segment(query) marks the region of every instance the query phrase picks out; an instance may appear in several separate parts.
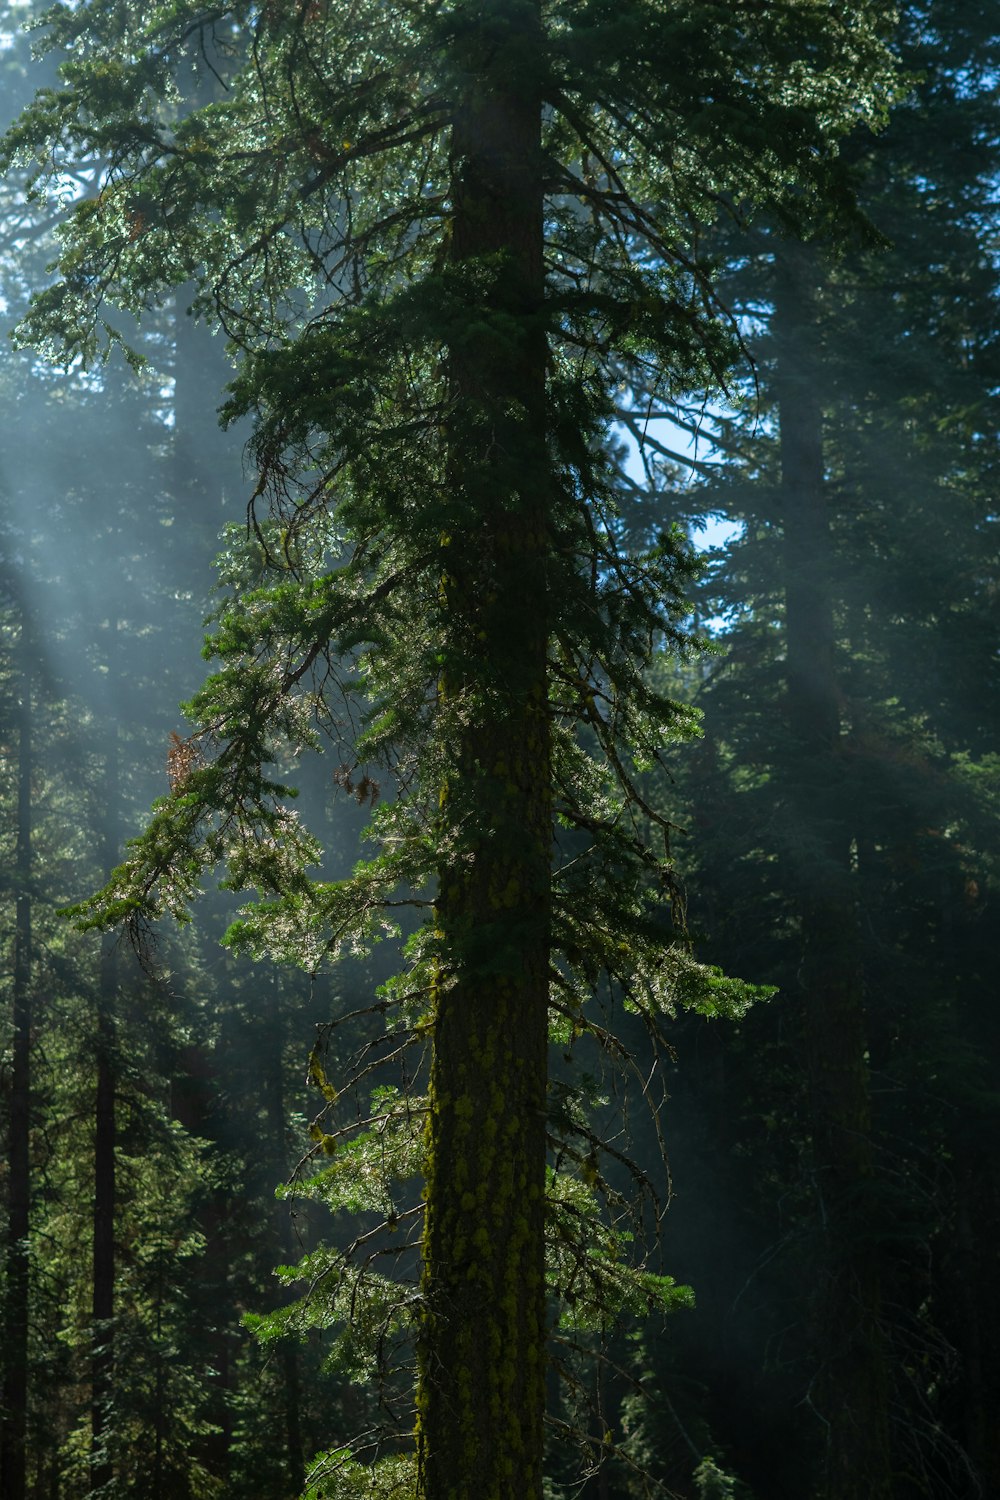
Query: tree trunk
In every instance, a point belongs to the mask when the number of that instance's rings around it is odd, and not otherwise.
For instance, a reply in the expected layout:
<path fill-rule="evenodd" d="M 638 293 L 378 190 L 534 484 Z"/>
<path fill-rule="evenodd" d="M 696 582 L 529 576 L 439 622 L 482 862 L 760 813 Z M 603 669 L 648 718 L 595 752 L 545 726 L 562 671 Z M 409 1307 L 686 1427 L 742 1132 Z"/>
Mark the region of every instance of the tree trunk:
<path fill-rule="evenodd" d="M 116 1000 L 118 981 L 117 937 L 105 933 L 101 943 L 96 1006 L 96 1072 L 92 1295 L 91 1404 L 92 1436 L 90 1461 L 92 1489 L 99 1490 L 112 1480 L 113 1468 L 109 1451 L 108 1414 L 113 1400 L 114 1370 L 113 1325 L 114 1306 L 116 1175 Z M 106 871 L 113 866 L 118 850 L 119 747 L 116 725 L 109 724 L 107 734 L 103 844 L 103 861 Z M 116 663 L 115 638 L 118 623 L 113 620 L 111 647 L 112 682 Z"/>
<path fill-rule="evenodd" d="M 2 1417 L 2 1462 L 0 1466 L 0 1491 L 6 1500 L 23 1500 L 26 1492 L 27 1406 L 28 1388 L 31 1066 L 32 997 L 31 992 L 31 918 L 32 830 L 31 801 L 32 762 L 31 643 L 25 612 L 22 608 L 18 662 L 18 805 L 15 859 L 16 905 L 13 963 L 13 1045 L 8 1159 L 8 1219 L 4 1321 Z"/>
<path fill-rule="evenodd" d="M 540 10 L 531 2 L 512 20 L 509 6 L 491 37 L 489 19 L 479 21 L 453 131 L 452 266 L 458 276 L 478 261 L 490 279 L 467 277 L 468 320 L 478 333 L 450 348 L 452 415 L 449 429 L 451 496 L 455 524 L 441 540 L 446 651 L 440 688 L 442 715 L 454 725 L 451 772 L 441 791 L 441 815 L 450 856 L 440 871 L 437 919 L 442 954 L 435 1000 L 427 1164 L 423 1291 L 425 1306 L 418 1351 L 418 1494 L 427 1500 L 541 1500 L 545 1355 L 544 1218 L 551 818 L 545 561 L 549 499 L 545 447 L 545 365 L 539 91 L 532 80 L 540 49 Z"/>
<path fill-rule="evenodd" d="M 791 870 L 798 896 L 802 946 L 801 977 L 815 1174 L 826 1243 L 817 1308 L 817 1331 L 822 1363 L 813 1398 L 827 1434 L 823 1500 L 888 1500 L 892 1490 L 889 1448 L 887 1359 L 881 1323 L 880 1268 L 866 1211 L 871 1206 L 873 1177 L 864 1007 L 836 669 L 830 579 L 832 553 L 824 472 L 810 253 L 793 247 L 783 252 L 775 298 L 786 584 L 787 698 L 793 767 L 787 785 L 796 849 Z"/>
<path fill-rule="evenodd" d="M 92 1419 L 91 1486 L 98 1490 L 111 1480 L 113 1470 L 108 1450 L 108 1412 L 113 1396 L 113 1334 L 115 1255 L 114 1228 L 116 1194 L 115 1047 L 115 1022 L 114 1007 L 117 978 L 115 939 L 108 934 L 102 939 L 97 1004 L 97 1086 L 96 1090 L 93 1237 L 92 1338 Z"/>

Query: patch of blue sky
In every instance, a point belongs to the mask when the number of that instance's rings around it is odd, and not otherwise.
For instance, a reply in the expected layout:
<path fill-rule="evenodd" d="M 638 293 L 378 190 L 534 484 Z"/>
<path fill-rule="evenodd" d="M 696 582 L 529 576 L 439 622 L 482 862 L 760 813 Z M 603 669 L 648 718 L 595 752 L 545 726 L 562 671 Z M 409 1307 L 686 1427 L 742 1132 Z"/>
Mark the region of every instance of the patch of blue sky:
<path fill-rule="evenodd" d="M 643 487 L 647 482 L 646 464 L 654 459 L 676 465 L 683 477 L 681 483 L 685 485 L 697 478 L 707 479 L 725 467 L 720 450 L 713 441 L 709 424 L 711 413 L 705 413 L 706 421 L 693 426 L 683 425 L 664 415 L 620 424 L 620 435 L 626 450 L 625 471 L 635 484 Z M 697 550 L 703 552 L 726 546 L 742 534 L 744 524 L 720 512 L 708 512 L 690 526 L 691 541 Z"/>

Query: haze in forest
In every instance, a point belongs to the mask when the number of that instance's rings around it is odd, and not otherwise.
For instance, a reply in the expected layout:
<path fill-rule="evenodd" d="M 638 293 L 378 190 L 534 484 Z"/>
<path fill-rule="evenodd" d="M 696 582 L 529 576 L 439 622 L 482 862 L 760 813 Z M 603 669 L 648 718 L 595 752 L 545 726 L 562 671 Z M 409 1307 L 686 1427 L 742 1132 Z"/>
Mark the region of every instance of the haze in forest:
<path fill-rule="evenodd" d="M 1000 1094 L 997 1090 L 1000 304 L 996 19 L 984 0 L 867 1 L 846 18 L 802 3 L 551 5 L 265 4 L 208 16 L 190 5 L 59 6 L 56 52 L 31 60 L 32 0 L 0 12 L 0 130 L 19 130 L 0 189 L 0 1231 L 0 1494 L 6 1499 L 444 1500 L 670 1500 L 979 1500 L 1000 1491 Z M 15 122 L 68 56 L 77 112 Z M 45 151 L 62 152 L 44 199 L 25 190 Z M 114 302 L 145 295 L 139 319 Z"/>

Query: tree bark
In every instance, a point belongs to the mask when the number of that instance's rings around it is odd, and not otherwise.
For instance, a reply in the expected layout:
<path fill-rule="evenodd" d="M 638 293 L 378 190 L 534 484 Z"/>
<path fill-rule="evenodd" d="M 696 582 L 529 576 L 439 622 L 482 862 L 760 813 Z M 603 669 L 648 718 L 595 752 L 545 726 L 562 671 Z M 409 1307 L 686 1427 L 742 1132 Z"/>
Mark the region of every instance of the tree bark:
<path fill-rule="evenodd" d="M 418 1473 L 421 1500 L 541 1500 L 545 1351 L 544 1234 L 551 819 L 547 661 L 546 556 L 549 495 L 546 469 L 540 97 L 531 77 L 540 51 L 540 10 L 533 0 L 515 13 L 484 12 L 453 129 L 452 268 L 460 276 L 476 262 L 490 279 L 468 277 L 469 325 L 479 332 L 451 346 L 450 482 L 456 522 L 441 548 L 447 648 L 440 689 L 442 715 L 454 726 L 452 769 L 441 793 L 443 835 L 451 847 L 441 867 L 436 915 L 442 954 L 434 1008 L 423 1274 L 424 1313 L 418 1348 Z"/>
<path fill-rule="evenodd" d="M 29 1260 L 32 996 L 31 991 L 32 913 L 31 909 L 32 839 L 31 785 L 32 779 L 32 675 L 31 644 L 26 612 L 22 606 L 18 663 L 18 794 L 15 860 L 16 904 L 13 962 L 13 1033 L 11 1095 L 8 1153 L 8 1217 L 4 1319 L 2 1418 L 2 1461 L 0 1465 L 0 1491 L 7 1500 L 25 1500 L 26 1480 L 30 1266 Z"/>
<path fill-rule="evenodd" d="M 813 1397 L 827 1436 L 823 1500 L 889 1500 L 892 1490 L 888 1419 L 888 1362 L 881 1322 L 880 1267 L 866 1212 L 874 1200 L 865 1017 L 841 729 L 841 704 L 835 662 L 830 570 L 832 551 L 823 458 L 817 336 L 812 303 L 815 269 L 806 247 L 790 247 L 782 253 L 775 299 L 783 506 L 787 657 L 787 699 L 793 767 L 786 786 L 795 829 L 790 871 L 798 897 L 802 951 L 800 970 L 815 1172 L 826 1250 L 816 1311 L 821 1367 Z"/>

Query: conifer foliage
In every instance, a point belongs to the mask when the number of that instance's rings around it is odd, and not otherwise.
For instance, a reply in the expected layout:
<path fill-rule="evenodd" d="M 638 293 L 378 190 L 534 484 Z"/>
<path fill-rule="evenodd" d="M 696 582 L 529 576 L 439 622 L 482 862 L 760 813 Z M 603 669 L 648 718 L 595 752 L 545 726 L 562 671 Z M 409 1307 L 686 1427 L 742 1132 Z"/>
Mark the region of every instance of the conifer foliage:
<path fill-rule="evenodd" d="M 978 1256 L 994 1243 L 995 1157 L 980 1145 L 996 1131 L 997 1094 L 971 1082 L 997 1073 L 986 947 L 997 953 L 990 823 L 998 677 L 996 600 L 980 581 L 995 570 L 998 279 L 982 230 L 995 217 L 997 30 L 989 5 L 911 2 L 900 6 L 898 45 L 913 88 L 878 138 L 856 136 L 847 148 L 859 197 L 882 242 L 844 236 L 836 222 L 803 247 L 760 227 L 731 246 L 730 298 L 754 324 L 755 386 L 718 427 L 718 483 L 689 489 L 683 503 L 724 511 L 741 525 L 713 566 L 705 613 L 726 620 L 719 664 L 698 686 L 706 739 L 689 761 L 692 805 L 707 810 L 693 842 L 692 898 L 716 961 L 780 985 L 781 1000 L 751 1017 L 741 1040 L 718 1039 L 726 1102 L 710 1083 L 697 1107 L 710 1132 L 740 1099 L 740 1165 L 721 1191 L 733 1226 L 745 1183 L 760 1237 L 744 1260 L 733 1228 L 722 1288 L 705 1277 L 703 1305 L 726 1309 L 723 1346 L 739 1341 L 766 1308 L 767 1332 L 754 1331 L 756 1369 L 780 1346 L 759 1394 L 731 1398 L 724 1426 L 745 1456 L 742 1477 L 766 1493 L 814 1492 L 826 1500 L 996 1491 L 1000 1433 L 977 1416 L 997 1378 L 997 1361 L 977 1340 L 996 1286 Z M 706 1351 L 713 1341 L 704 1309 L 693 1342 Z M 978 1207 L 974 1232 L 964 1206 L 974 1172 Z M 800 1404 L 817 1413 L 811 1434 Z"/>
<path fill-rule="evenodd" d="M 670 1282 L 619 1264 L 614 1232 L 596 1227 L 601 1157 L 573 1100 L 551 1107 L 546 1047 L 550 1021 L 564 1041 L 588 1031 L 613 1055 L 624 1049 L 594 1021 L 588 1004 L 600 976 L 654 1027 L 679 1004 L 723 1015 L 745 1006 L 750 991 L 697 967 L 667 909 L 674 896 L 666 825 L 644 801 L 637 777 L 695 718 L 648 685 L 653 653 L 691 649 L 681 627 L 689 563 L 672 533 L 632 548 L 619 520 L 609 434 L 613 391 L 648 387 L 651 369 L 661 392 L 715 388 L 740 350 L 698 242 L 720 206 L 768 207 L 799 227 L 838 191 L 835 139 L 860 119 L 877 120 L 891 88 L 880 3 L 855 6 L 845 18 L 808 0 L 735 3 L 279 0 L 206 9 L 184 0 L 142 6 L 89 0 L 50 11 L 48 42 L 63 59 L 60 87 L 41 93 L 8 137 L 8 152 L 39 163 L 34 191 L 61 198 L 69 163 L 90 185 L 67 213 L 59 278 L 36 298 L 22 336 L 64 358 L 92 360 L 125 341 L 119 309 L 140 317 L 175 287 L 194 283 L 193 312 L 222 325 L 240 362 L 224 415 L 253 418 L 254 495 L 222 558 L 225 595 L 209 645 L 218 667 L 192 702 L 190 751 L 176 751 L 172 789 L 92 910 L 92 921 L 142 930 L 165 913 L 184 916 L 206 870 L 222 861 L 230 887 L 256 894 L 229 933 L 233 944 L 314 968 L 393 929 L 398 906 L 429 914 L 408 940 L 406 969 L 380 996 L 388 1052 L 411 1056 L 412 1089 L 379 1088 L 360 1130 L 316 1122 L 317 1152 L 333 1157 L 309 1189 L 335 1205 L 382 1212 L 346 1253 L 319 1253 L 301 1268 L 312 1293 L 285 1321 L 344 1322 L 352 1358 L 412 1340 L 416 1353 L 416 1425 L 406 1399 L 375 1470 L 338 1450 L 313 1472 L 312 1494 L 403 1493 L 410 1472 L 423 1499 L 540 1500 L 547 1298 L 573 1323 L 600 1322 L 617 1305 L 671 1304 Z M 297 751 L 331 740 L 336 782 L 373 803 L 364 859 L 350 880 L 327 879 L 318 842 L 295 816 L 288 781 Z M 406 1262 L 394 1239 L 408 1223 L 423 1258 L 419 1293 L 374 1268 Z M 313 1075 L 333 1111 L 336 1091 L 316 1055 Z M 416 1174 L 425 1183 L 421 1208 L 397 1183 Z"/>

